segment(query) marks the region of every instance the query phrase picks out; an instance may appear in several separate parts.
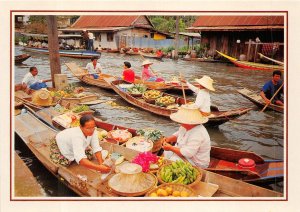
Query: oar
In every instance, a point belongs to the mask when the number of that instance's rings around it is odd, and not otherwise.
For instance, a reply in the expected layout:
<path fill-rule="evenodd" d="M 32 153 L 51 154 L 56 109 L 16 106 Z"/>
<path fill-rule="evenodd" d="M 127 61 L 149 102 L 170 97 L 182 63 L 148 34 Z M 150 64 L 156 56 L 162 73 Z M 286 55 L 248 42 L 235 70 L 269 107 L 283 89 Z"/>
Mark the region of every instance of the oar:
<path fill-rule="evenodd" d="M 186 98 L 184 89 L 183 84 L 181 81 L 181 85 L 184 99 L 185 105 L 186 103 Z M 182 75 L 180 71 L 180 78 L 182 81 Z"/>
<path fill-rule="evenodd" d="M 274 98 L 278 93 L 283 86 L 284 83 L 281 83 L 283 84 L 279 87 L 270 100 L 270 102 L 266 104 L 262 110 L 260 111 L 262 112 L 267 108 L 270 103 L 271 105 L 271 103 Z"/>

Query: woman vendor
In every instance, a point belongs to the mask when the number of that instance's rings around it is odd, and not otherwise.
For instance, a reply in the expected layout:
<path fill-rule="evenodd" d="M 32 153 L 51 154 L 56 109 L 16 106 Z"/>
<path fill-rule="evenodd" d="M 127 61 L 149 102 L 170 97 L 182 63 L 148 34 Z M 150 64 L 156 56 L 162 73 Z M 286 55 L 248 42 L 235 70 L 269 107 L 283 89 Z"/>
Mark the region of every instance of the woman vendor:
<path fill-rule="evenodd" d="M 99 78 L 99 74 L 101 74 L 102 69 L 100 63 L 97 62 L 99 58 L 97 57 L 92 57 L 91 60 L 91 62 L 86 65 L 86 68 L 91 77 L 92 78 L 97 79 Z"/>
<path fill-rule="evenodd" d="M 103 162 L 102 155 L 101 153 L 102 149 L 99 144 L 98 135 L 98 131 L 94 129 L 96 129 L 96 125 L 93 116 L 89 115 L 85 115 L 80 118 L 80 126 L 63 130 L 56 135 L 56 142 L 58 147 L 61 154 L 60 159 L 62 155 L 67 162 L 63 165 L 68 165 L 75 160 L 79 164 L 87 168 L 96 170 L 105 173 L 109 172 L 112 169 L 102 164 Z M 88 156 L 92 154 L 88 152 L 92 150 L 99 164 L 95 164 L 88 159 Z"/>
<path fill-rule="evenodd" d="M 142 80 L 147 81 L 160 82 L 165 81 L 161 78 L 157 77 L 157 74 L 155 74 L 149 69 L 150 67 L 150 65 L 154 64 L 148 60 L 144 60 L 142 64 L 143 68 L 142 73 Z"/>
<path fill-rule="evenodd" d="M 135 73 L 131 68 L 131 64 L 129 62 L 125 61 L 124 63 L 123 78 L 124 80 L 128 82 L 133 83 L 135 79 Z"/>
<path fill-rule="evenodd" d="M 187 104 L 181 106 L 177 112 L 170 115 L 170 118 L 174 121 L 181 124 L 178 131 L 171 136 L 166 138 L 163 144 L 164 153 L 166 158 L 173 161 L 180 160 L 186 160 L 193 165 L 203 168 L 208 168 L 210 161 L 210 154 L 211 146 L 210 137 L 206 129 L 203 124 L 207 122 L 208 118 L 203 116 L 195 104 Z M 170 144 L 175 144 L 174 147 Z"/>

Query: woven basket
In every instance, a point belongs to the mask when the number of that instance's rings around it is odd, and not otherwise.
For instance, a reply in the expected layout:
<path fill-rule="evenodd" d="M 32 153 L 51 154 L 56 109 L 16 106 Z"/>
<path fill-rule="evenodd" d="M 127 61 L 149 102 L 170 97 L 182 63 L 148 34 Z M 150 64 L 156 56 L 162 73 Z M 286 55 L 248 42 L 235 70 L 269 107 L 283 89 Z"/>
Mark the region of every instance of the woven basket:
<path fill-rule="evenodd" d="M 203 173 L 202 172 L 198 167 L 193 166 L 196 170 L 197 172 L 198 170 L 198 175 L 194 182 L 187 185 L 191 187 L 195 185 L 196 184 L 197 184 L 201 181 Z M 161 184 L 165 184 L 167 183 L 163 181 L 160 176 L 160 172 L 163 167 L 170 165 L 170 163 L 168 163 L 163 165 L 158 169 L 157 174 L 157 178 L 159 183 Z"/>
<path fill-rule="evenodd" d="M 151 186 L 149 186 L 149 188 L 145 190 L 138 192 L 122 192 L 115 189 L 110 185 L 110 182 L 111 178 L 115 175 L 110 176 L 108 180 L 108 183 L 107 184 L 109 189 L 113 192 L 119 195 L 127 197 L 144 196 L 147 192 L 151 190 L 155 187 L 157 186 L 157 179 L 155 175 L 151 173 L 145 173 L 143 174 L 147 175 L 152 178 L 153 182 Z"/>
<path fill-rule="evenodd" d="M 193 189 L 186 185 L 180 184 L 170 183 L 166 183 L 164 184 L 163 184 L 147 192 L 145 196 L 148 197 L 150 196 L 150 194 L 155 192 L 156 193 L 158 189 L 166 189 L 166 187 L 168 187 L 172 188 L 173 191 L 177 191 L 181 192 L 184 191 L 188 193 L 188 197 L 195 197 L 196 195 L 195 191 Z"/>
<path fill-rule="evenodd" d="M 153 145 L 152 152 L 156 152 L 160 150 L 161 149 L 164 138 L 163 135 L 160 139 L 154 142 L 153 141 Z"/>

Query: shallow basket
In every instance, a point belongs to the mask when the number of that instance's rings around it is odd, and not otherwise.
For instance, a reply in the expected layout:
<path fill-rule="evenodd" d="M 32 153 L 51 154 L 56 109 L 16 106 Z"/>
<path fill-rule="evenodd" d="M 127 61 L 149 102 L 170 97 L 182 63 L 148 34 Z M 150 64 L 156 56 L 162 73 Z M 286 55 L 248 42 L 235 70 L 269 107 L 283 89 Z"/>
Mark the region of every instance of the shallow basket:
<path fill-rule="evenodd" d="M 188 197 L 195 197 L 196 195 L 195 191 L 193 189 L 186 185 L 180 184 L 170 183 L 167 183 L 163 184 L 147 192 L 145 196 L 148 197 L 149 197 L 151 193 L 155 192 L 156 193 L 158 189 L 164 189 L 167 187 L 173 188 L 172 189 L 174 192 L 175 190 L 180 192 L 184 191 L 188 193 Z"/>
<path fill-rule="evenodd" d="M 153 145 L 152 152 L 157 152 L 161 149 L 164 138 L 163 135 L 160 139 L 154 142 L 153 141 Z"/>
<path fill-rule="evenodd" d="M 198 175 L 194 182 L 191 183 L 186 186 L 189 186 L 191 187 L 197 184 L 201 181 L 203 173 L 202 172 L 198 167 L 193 166 L 193 168 L 195 168 L 197 172 L 198 170 Z M 158 169 L 157 174 L 157 178 L 159 183 L 162 184 L 167 184 L 167 182 L 165 182 L 161 179 L 160 174 L 161 169 L 166 166 L 170 165 L 172 163 L 168 163 L 163 165 Z M 182 185 L 184 184 L 180 184 L 178 185 Z"/>

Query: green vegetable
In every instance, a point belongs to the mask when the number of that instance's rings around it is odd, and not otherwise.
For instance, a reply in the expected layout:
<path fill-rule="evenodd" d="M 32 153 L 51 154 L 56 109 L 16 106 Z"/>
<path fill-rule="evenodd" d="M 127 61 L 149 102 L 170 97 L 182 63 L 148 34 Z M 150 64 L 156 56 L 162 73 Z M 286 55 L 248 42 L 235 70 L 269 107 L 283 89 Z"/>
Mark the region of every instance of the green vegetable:
<path fill-rule="evenodd" d="M 145 138 L 154 142 L 159 140 L 162 136 L 162 134 L 163 132 L 159 130 L 151 128 L 147 128 L 143 129 L 137 130 L 137 134 L 145 137 Z"/>
<path fill-rule="evenodd" d="M 77 105 L 79 106 L 75 106 L 72 110 L 73 112 L 77 113 L 85 111 L 89 111 L 90 110 L 89 106 L 85 105 Z"/>

